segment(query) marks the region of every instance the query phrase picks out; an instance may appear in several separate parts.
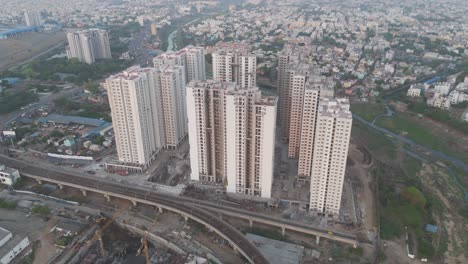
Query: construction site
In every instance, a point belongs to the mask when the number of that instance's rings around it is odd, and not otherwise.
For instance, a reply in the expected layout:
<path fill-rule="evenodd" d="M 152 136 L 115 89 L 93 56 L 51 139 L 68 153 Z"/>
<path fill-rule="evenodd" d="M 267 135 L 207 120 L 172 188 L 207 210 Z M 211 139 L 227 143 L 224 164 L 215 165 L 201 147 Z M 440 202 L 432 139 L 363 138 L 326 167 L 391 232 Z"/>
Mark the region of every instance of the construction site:
<path fill-rule="evenodd" d="M 139 263 L 143 264 L 150 263 L 184 263 L 187 256 L 183 256 L 176 252 L 148 238 L 149 236 L 148 231 L 143 234 L 133 233 L 112 221 L 112 219 L 106 217 L 102 217 L 97 220 L 98 225 L 93 232 L 89 232 L 89 239 L 84 245 L 76 244 L 79 249 L 78 253 L 67 263 L 82 263 L 86 264 L 101 263 Z"/>

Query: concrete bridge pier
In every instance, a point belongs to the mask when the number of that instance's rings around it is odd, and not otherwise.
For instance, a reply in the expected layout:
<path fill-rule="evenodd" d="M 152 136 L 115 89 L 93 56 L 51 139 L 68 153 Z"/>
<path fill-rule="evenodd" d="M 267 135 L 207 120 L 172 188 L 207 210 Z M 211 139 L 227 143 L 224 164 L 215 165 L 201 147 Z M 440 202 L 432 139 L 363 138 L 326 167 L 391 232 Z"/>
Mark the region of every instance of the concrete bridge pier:
<path fill-rule="evenodd" d="M 320 240 L 320 236 L 316 236 L 316 244 L 319 245 Z"/>
<path fill-rule="evenodd" d="M 37 178 L 35 179 L 37 182 L 37 183 L 42 185 L 42 180 L 41 180 Z"/>
<path fill-rule="evenodd" d="M 282 236 L 285 236 L 286 229 L 283 225 L 283 227 L 281 227 L 282 232 Z"/>
<path fill-rule="evenodd" d="M 135 200 L 131 200 L 133 208 L 134 207 L 138 206 L 137 205 L 137 202 Z"/>
<path fill-rule="evenodd" d="M 108 203 L 109 201 L 110 203 L 111 199 L 110 195 L 105 194 L 104 196 L 107 200 Z"/>
<path fill-rule="evenodd" d="M 253 225 L 253 220 L 251 219 L 249 219 L 249 227 L 251 227 L 252 229 Z"/>
<path fill-rule="evenodd" d="M 81 189 L 82 194 L 85 198 L 87 195 L 87 191 L 83 189 Z"/>
<path fill-rule="evenodd" d="M 230 243 L 232 247 L 234 252 L 237 253 L 239 252 L 237 247 L 234 243 Z"/>
<path fill-rule="evenodd" d="M 154 206 L 155 211 L 156 210 L 158 210 L 159 213 L 163 213 L 163 208 L 158 206 Z"/>
<path fill-rule="evenodd" d="M 62 190 L 64 186 L 62 184 L 58 184 L 59 189 Z"/>

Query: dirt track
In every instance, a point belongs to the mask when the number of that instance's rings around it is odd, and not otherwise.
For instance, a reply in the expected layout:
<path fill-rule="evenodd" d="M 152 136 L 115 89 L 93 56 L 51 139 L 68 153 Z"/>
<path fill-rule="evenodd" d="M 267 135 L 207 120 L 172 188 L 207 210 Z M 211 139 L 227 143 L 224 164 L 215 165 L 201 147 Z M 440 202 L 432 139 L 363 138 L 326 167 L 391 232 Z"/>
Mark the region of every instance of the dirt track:
<path fill-rule="evenodd" d="M 37 33 L 39 32 L 28 33 L 12 39 L 0 40 L 0 70 L 5 70 L 34 56 L 66 41 L 66 32 L 62 31 L 61 32 L 47 33 Z"/>

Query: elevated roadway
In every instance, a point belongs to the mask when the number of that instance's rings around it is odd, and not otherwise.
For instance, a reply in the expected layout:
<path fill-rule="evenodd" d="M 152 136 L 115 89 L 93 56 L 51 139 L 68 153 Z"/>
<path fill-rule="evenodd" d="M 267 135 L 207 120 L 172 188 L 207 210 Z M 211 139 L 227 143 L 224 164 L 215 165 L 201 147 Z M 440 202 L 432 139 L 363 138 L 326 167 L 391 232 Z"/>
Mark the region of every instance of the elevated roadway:
<path fill-rule="evenodd" d="M 110 181 L 105 181 L 95 177 L 91 177 L 79 174 L 64 173 L 54 169 L 47 169 L 4 156 L 0 154 L 0 164 L 4 164 L 11 167 L 20 169 L 21 175 L 41 181 L 46 181 L 76 188 L 86 191 L 101 193 L 107 196 L 117 197 L 145 204 L 154 203 L 160 203 L 154 205 L 166 210 L 175 211 L 169 207 L 176 205 L 183 206 L 176 212 L 190 217 L 191 212 L 210 212 L 210 216 L 220 220 L 217 216 L 227 216 L 242 219 L 249 221 L 251 225 L 254 223 L 260 223 L 281 228 L 283 235 L 287 229 L 304 234 L 316 236 L 318 244 L 320 238 L 324 238 L 348 244 L 357 247 L 360 243 L 355 235 L 314 227 L 283 219 L 241 209 L 230 206 L 222 205 L 206 201 L 200 201 L 185 197 L 167 195 L 159 193 L 154 190 L 147 188 L 135 186 L 130 186 Z M 367 244 L 366 240 L 361 242 Z"/>
<path fill-rule="evenodd" d="M 83 194 L 89 191 L 103 194 L 108 197 L 116 197 L 132 201 L 134 204 L 138 203 L 150 205 L 183 215 L 187 219 L 189 218 L 204 225 L 217 233 L 231 244 L 235 250 L 239 252 L 251 263 L 265 264 L 269 262 L 262 254 L 255 245 L 248 240 L 245 236 L 226 222 L 204 210 L 183 202 L 179 202 L 172 197 L 165 197 L 155 194 L 148 190 L 144 190 L 126 185 L 122 185 L 93 178 L 88 177 L 65 174 L 55 170 L 47 169 L 3 156 L 0 156 L 0 164 L 4 164 L 9 167 L 19 169 L 22 176 L 35 179 L 39 182 L 45 181 L 59 185 L 61 187 L 66 186 L 76 188 L 82 190 Z"/>

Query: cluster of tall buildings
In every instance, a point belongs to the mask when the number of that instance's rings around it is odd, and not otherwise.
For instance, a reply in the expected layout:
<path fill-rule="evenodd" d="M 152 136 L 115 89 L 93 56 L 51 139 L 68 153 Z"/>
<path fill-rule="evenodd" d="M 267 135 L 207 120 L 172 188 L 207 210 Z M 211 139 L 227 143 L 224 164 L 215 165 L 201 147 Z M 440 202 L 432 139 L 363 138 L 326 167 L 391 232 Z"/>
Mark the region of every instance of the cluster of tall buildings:
<path fill-rule="evenodd" d="M 109 77 L 106 82 L 111 110 L 118 155 L 121 162 L 146 168 L 161 150 L 165 148 L 176 148 L 187 134 L 187 112 L 184 100 L 186 84 L 183 67 L 175 65 L 165 65 L 159 68 L 142 68 L 138 66 L 132 67 L 121 73 Z"/>
<path fill-rule="evenodd" d="M 42 17 L 39 11 L 25 11 L 24 14 L 24 19 L 26 26 L 30 27 L 34 26 L 39 27 L 43 25 L 43 22 Z"/>
<path fill-rule="evenodd" d="M 245 47 L 233 45 L 218 47 L 213 53 L 213 79 L 206 80 L 205 55 L 203 48 L 190 46 L 178 51 L 161 54 L 153 59 L 154 66 L 149 68 L 133 67 L 106 80 L 113 121 L 119 158 L 121 162 L 147 167 L 162 148 L 177 148 L 188 133 L 190 148 L 191 180 L 224 184 L 227 192 L 268 198 L 272 196 L 277 119 L 279 119 L 279 136 L 288 143 L 288 158 L 298 159 L 298 180 L 310 183 L 310 210 L 320 214 L 335 215 L 339 213 L 352 121 L 348 100 L 334 97 L 335 84 L 332 78 L 320 75 L 320 67 L 310 60 L 310 51 L 306 45 L 287 45 L 279 55 L 278 76 L 279 102 L 277 97 L 263 96 L 256 86 L 256 57 L 250 54 Z"/>
<path fill-rule="evenodd" d="M 108 31 L 101 29 L 87 29 L 67 34 L 68 44 L 69 44 L 66 48 L 66 52 L 68 59 L 76 58 L 78 61 L 90 64 L 94 63 L 96 59 L 112 58 L 109 41 Z"/>
<path fill-rule="evenodd" d="M 288 157 L 298 159 L 298 180 L 310 183 L 310 197 L 309 206 L 310 210 L 322 214 L 330 214 L 337 215 L 339 212 L 352 123 L 352 116 L 349 110 L 349 101 L 343 98 L 338 99 L 334 98 L 334 90 L 335 84 L 332 78 L 320 76 L 320 67 L 314 64 L 310 59 L 310 50 L 308 45 L 286 45 L 278 57 L 278 92 L 280 96 L 280 106 L 279 113 L 281 138 L 289 143 L 288 148 Z"/>

